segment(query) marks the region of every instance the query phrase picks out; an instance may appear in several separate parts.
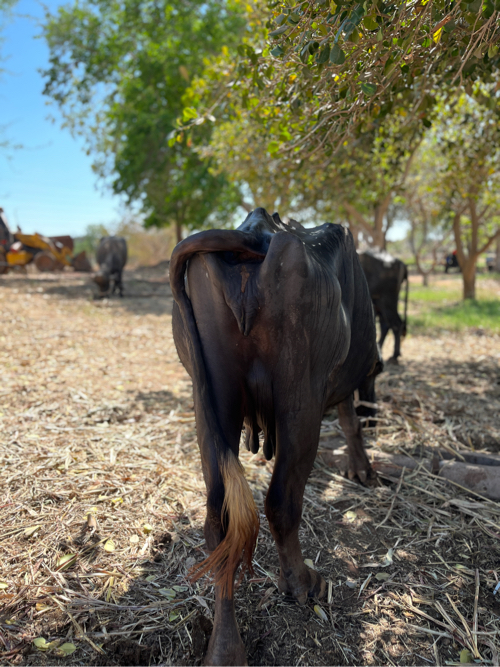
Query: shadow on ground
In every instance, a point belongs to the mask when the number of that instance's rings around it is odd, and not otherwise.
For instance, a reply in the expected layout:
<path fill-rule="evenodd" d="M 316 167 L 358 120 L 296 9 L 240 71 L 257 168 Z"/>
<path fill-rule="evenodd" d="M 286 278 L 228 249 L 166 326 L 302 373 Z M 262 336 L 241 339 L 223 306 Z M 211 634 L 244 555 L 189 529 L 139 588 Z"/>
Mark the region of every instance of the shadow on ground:
<path fill-rule="evenodd" d="M 124 277 L 124 295 L 122 299 L 116 294 L 110 297 L 101 298 L 90 274 L 30 274 L 25 276 L 11 275 L 0 277 L 0 287 L 11 291 L 15 294 L 23 293 L 30 294 L 41 294 L 50 297 L 58 297 L 64 300 L 90 302 L 99 307 L 121 308 L 136 315 L 145 315 L 149 314 L 160 315 L 167 313 L 171 314 L 173 300 L 168 279 L 152 280 L 137 278 L 131 273 L 126 273 Z"/>

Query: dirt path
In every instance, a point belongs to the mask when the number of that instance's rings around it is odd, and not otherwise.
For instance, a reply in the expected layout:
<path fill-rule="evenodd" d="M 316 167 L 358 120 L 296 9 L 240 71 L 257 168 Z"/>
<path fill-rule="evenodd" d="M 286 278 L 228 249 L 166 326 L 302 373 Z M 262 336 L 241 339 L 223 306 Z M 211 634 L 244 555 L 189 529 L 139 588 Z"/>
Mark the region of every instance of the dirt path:
<path fill-rule="evenodd" d="M 129 298 L 93 302 L 86 277 L 6 277 L 0 282 L 0 368 L 0 656 L 2 664 L 74 664 L 85 665 L 200 664 L 209 630 L 214 589 L 208 579 L 192 585 L 185 576 L 192 564 L 203 557 L 204 490 L 196 444 L 190 382 L 178 360 L 171 334 L 169 286 L 161 280 L 129 282 Z M 341 439 L 332 415 L 324 424 L 319 456 L 306 492 L 302 538 L 305 554 L 330 582 L 328 599 L 301 607 L 280 595 L 276 587 L 277 557 L 263 514 L 254 574 L 239 587 L 237 613 L 250 664 L 440 664 L 458 662 L 464 648 L 484 660 L 497 660 L 500 641 L 500 592 L 492 595 L 500 576 L 500 506 L 464 493 L 423 472 L 406 474 L 398 493 L 389 479 L 376 490 L 360 489 L 324 464 L 328 450 Z M 500 337 L 481 335 L 410 337 L 404 342 L 401 366 L 389 368 L 379 382 L 380 422 L 367 436 L 371 446 L 413 454 L 425 447 L 500 449 Z M 261 512 L 273 464 L 245 452 L 241 457 Z M 41 637 L 53 644 L 41 651 L 32 641 Z M 77 649 L 65 658 L 63 644 L 71 643 Z"/>

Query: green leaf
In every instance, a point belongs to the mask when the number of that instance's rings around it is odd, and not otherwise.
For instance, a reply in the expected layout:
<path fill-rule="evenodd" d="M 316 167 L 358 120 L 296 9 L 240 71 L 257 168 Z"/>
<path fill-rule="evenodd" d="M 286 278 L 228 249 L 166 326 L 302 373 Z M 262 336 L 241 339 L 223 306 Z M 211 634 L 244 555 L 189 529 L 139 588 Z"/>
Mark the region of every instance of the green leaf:
<path fill-rule="evenodd" d="M 277 26 L 281 26 L 286 19 L 288 14 L 282 13 L 275 19 L 275 23 Z"/>
<path fill-rule="evenodd" d="M 184 122 L 186 122 L 190 120 L 198 117 L 198 113 L 197 112 L 194 108 L 186 107 L 183 111 L 183 118 Z"/>
<path fill-rule="evenodd" d="M 49 643 L 47 642 L 45 638 L 41 637 L 40 637 L 33 640 L 33 644 L 40 650 L 46 650 Z"/>
<path fill-rule="evenodd" d="M 176 591 L 172 589 L 161 588 L 157 591 L 161 594 L 171 600 L 173 600 L 176 596 Z"/>
<path fill-rule="evenodd" d="M 492 59 L 497 53 L 498 53 L 499 49 L 498 45 L 491 44 L 488 49 L 488 58 Z"/>
<path fill-rule="evenodd" d="M 329 45 L 327 44 L 318 54 L 317 59 L 318 64 L 323 64 L 329 61 L 330 53 L 331 50 Z"/>
<path fill-rule="evenodd" d="M 58 647 L 55 652 L 61 657 L 66 657 L 70 655 L 75 652 L 77 648 L 74 644 L 67 642 Z"/>
<path fill-rule="evenodd" d="M 389 58 L 384 67 L 384 75 L 386 76 L 390 76 L 390 75 L 395 69 L 397 64 L 394 60 L 393 58 Z"/>
<path fill-rule="evenodd" d="M 379 581 L 387 581 L 390 577 L 389 573 L 381 572 L 375 575 L 375 578 Z"/>
<path fill-rule="evenodd" d="M 345 54 L 340 47 L 335 43 L 331 49 L 330 56 L 330 61 L 332 64 L 339 65 L 343 64 L 345 61 Z"/>
<path fill-rule="evenodd" d="M 310 54 L 309 51 L 309 46 L 307 43 L 302 49 L 300 53 L 300 58 L 302 62 L 306 63 Z"/>
<path fill-rule="evenodd" d="M 280 146 L 280 142 L 276 141 L 270 141 L 267 146 L 268 151 L 271 155 L 275 153 L 279 150 Z"/>
<path fill-rule="evenodd" d="M 482 0 L 475 0 L 467 6 L 468 11 L 472 12 L 477 13 L 481 10 L 482 6 Z"/>
<path fill-rule="evenodd" d="M 284 54 L 285 52 L 283 48 L 279 45 L 274 48 L 270 52 L 273 56 L 278 57 Z"/>
<path fill-rule="evenodd" d="M 363 20 L 363 24 L 366 29 L 371 31 L 376 30 L 379 28 L 378 24 L 374 16 L 366 16 Z"/>
<path fill-rule="evenodd" d="M 269 37 L 273 38 L 278 36 L 282 34 L 287 31 L 290 27 L 290 26 L 285 24 L 279 28 L 269 33 Z"/>
<path fill-rule="evenodd" d="M 460 663 L 472 663 L 473 661 L 473 657 L 469 649 L 465 648 L 460 653 Z"/>
<path fill-rule="evenodd" d="M 377 90 L 377 85 L 372 83 L 361 83 L 361 88 L 364 94 L 368 96 L 371 96 L 375 94 Z"/>

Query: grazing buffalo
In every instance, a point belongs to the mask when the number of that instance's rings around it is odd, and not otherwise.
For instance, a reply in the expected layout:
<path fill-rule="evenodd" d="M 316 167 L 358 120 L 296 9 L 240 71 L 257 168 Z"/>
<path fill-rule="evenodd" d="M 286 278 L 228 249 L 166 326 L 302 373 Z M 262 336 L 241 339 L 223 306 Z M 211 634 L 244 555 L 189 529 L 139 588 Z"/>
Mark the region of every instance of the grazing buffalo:
<path fill-rule="evenodd" d="M 381 350 L 387 334 L 390 329 L 394 332 L 395 346 L 393 355 L 390 361 L 397 362 L 400 355 L 401 337 L 406 336 L 407 328 L 407 309 L 409 284 L 407 267 L 402 261 L 393 257 L 385 251 L 367 251 L 359 255 L 360 262 L 367 280 L 370 293 L 374 306 L 376 316 L 380 318 L 381 333 L 379 344 Z M 406 279 L 406 285 L 404 315 L 403 321 L 398 314 L 398 303 L 399 295 L 402 284 Z"/>
<path fill-rule="evenodd" d="M 118 289 L 120 297 L 123 297 L 122 272 L 127 260 L 127 247 L 126 240 L 121 237 L 110 236 L 101 238 L 96 254 L 96 258 L 99 266 L 99 270 L 93 278 L 99 287 L 101 296 L 112 294 Z"/>
<path fill-rule="evenodd" d="M 326 224 L 309 231 L 293 221 L 285 225 L 276 213 L 271 217 L 262 207 L 252 212 L 237 230 L 211 230 L 192 235 L 175 246 L 170 265 L 170 280 L 175 301 L 173 313 L 173 335 L 181 361 L 192 378 L 197 434 L 207 492 L 207 513 L 204 530 L 209 557 L 195 569 L 195 579 L 208 571 L 215 575 L 216 593 L 214 626 L 205 661 L 213 665 L 246 665 L 245 651 L 236 623 L 233 595 L 234 576 L 240 563 L 249 569 L 259 529 L 258 511 L 238 458 L 241 430 L 246 427 L 246 447 L 255 454 L 259 448 L 259 433 L 263 431 L 263 451 L 266 458 L 276 460 L 264 507 L 278 551 L 280 566 L 279 589 L 301 602 L 325 592 L 325 579 L 305 565 L 298 536 L 305 485 L 316 457 L 322 416 L 335 405 L 348 443 L 349 477 L 367 483 L 374 477 L 364 449 L 362 431 L 353 404 L 353 393 L 358 387 L 361 400 L 372 402 L 374 378 L 381 368 L 371 299 L 350 232 L 338 225 Z"/>
<path fill-rule="evenodd" d="M 461 268 L 458 262 L 456 249 L 453 253 L 446 255 L 445 260 L 445 273 L 447 274 L 450 270 L 454 268 L 458 269 L 458 272 L 461 272 Z"/>

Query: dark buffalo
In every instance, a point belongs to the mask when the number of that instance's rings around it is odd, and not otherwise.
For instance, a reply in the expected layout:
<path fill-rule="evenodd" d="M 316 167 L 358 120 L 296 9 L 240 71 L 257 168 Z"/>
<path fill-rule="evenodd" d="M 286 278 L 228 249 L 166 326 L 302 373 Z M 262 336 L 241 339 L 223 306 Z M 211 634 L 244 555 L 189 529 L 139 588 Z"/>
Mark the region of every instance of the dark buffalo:
<path fill-rule="evenodd" d="M 267 460 L 275 456 L 274 470 L 264 506 L 280 559 L 279 589 L 305 603 L 308 596 L 323 596 L 326 581 L 315 571 L 305 565 L 298 536 L 305 485 L 317 452 L 321 421 L 324 413 L 335 405 L 348 443 L 349 477 L 366 483 L 374 477 L 364 449 L 361 426 L 353 406 L 353 392 L 359 387 L 361 400 L 373 401 L 374 376 L 381 370 L 372 304 L 350 232 L 338 225 L 327 224 L 309 231 L 293 220 L 288 226 L 259 207 L 234 231 L 211 230 L 193 235 L 177 245 L 171 257 L 170 278 L 174 298 L 173 335 L 181 361 L 192 378 L 198 442 L 207 492 L 207 514 L 204 530 L 209 557 L 194 570 L 196 578 L 209 571 L 215 575 L 216 593 L 214 626 L 206 657 L 206 665 L 246 665 L 245 651 L 236 623 L 233 595 L 234 574 L 241 562 L 250 569 L 259 527 L 258 512 L 238 458 L 241 429 L 246 428 L 246 447 L 256 454 L 259 448 L 259 433 L 263 431 L 263 450 Z"/>
<path fill-rule="evenodd" d="M 447 274 L 450 270 L 455 268 L 458 269 L 458 272 L 462 272 L 458 261 L 456 249 L 453 253 L 446 255 L 445 260 L 445 273 Z"/>
<path fill-rule="evenodd" d="M 123 297 L 122 272 L 127 260 L 127 244 L 125 239 L 121 237 L 110 236 L 101 238 L 96 254 L 96 258 L 99 266 L 99 270 L 93 278 L 99 287 L 101 296 L 112 294 L 118 289 L 120 297 Z"/>
<path fill-rule="evenodd" d="M 359 255 L 360 262 L 367 280 L 370 293 L 375 309 L 375 314 L 379 317 L 381 330 L 379 345 L 381 350 L 389 329 L 393 331 L 395 339 L 395 347 L 391 361 L 396 362 L 400 356 L 401 338 L 407 335 L 407 309 L 409 284 L 407 267 L 402 261 L 393 257 L 388 252 L 367 251 Z M 406 281 L 405 303 L 404 310 L 404 320 L 401 319 L 398 313 L 398 305 L 399 295 L 403 281 Z"/>

